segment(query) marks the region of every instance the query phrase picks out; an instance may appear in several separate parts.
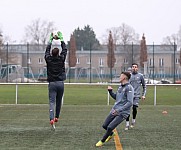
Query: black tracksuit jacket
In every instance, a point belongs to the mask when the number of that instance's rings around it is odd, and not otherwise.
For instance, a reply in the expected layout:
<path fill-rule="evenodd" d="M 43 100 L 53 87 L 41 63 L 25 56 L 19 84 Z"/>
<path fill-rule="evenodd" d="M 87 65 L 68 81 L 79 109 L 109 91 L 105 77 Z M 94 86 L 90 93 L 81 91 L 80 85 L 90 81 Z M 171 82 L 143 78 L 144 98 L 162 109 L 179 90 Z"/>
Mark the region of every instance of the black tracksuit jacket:
<path fill-rule="evenodd" d="M 62 50 L 60 54 L 61 55 L 59 55 L 55 57 L 56 56 L 51 56 L 50 52 L 51 48 L 51 45 L 53 44 L 50 43 L 47 45 L 45 53 L 45 60 L 47 64 L 47 81 L 49 82 L 62 81 L 66 80 L 65 65 L 65 61 L 67 53 L 67 49 L 65 44 L 62 40 L 61 42 L 61 46 Z"/>

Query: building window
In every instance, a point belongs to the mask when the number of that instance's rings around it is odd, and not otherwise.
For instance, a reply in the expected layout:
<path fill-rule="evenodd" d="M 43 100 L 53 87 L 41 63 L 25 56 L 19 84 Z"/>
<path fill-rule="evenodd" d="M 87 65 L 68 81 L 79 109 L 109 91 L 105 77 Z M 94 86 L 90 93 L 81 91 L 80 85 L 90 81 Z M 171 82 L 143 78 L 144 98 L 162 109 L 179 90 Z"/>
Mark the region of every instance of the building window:
<path fill-rule="evenodd" d="M 87 58 L 86 60 L 87 64 L 90 64 L 90 58 Z"/>
<path fill-rule="evenodd" d="M 39 74 L 43 74 L 43 68 L 39 68 L 38 72 Z"/>
<path fill-rule="evenodd" d="M 180 63 L 178 62 L 180 62 L 178 58 L 176 58 L 175 63 L 178 64 Z"/>
<path fill-rule="evenodd" d="M 163 58 L 159 58 L 159 67 L 163 67 L 164 66 L 164 62 Z"/>
<path fill-rule="evenodd" d="M 117 59 L 116 59 L 114 64 L 117 64 Z"/>
<path fill-rule="evenodd" d="M 175 71 L 176 75 L 179 75 L 179 69 L 175 69 L 177 70 Z"/>
<path fill-rule="evenodd" d="M 100 68 L 100 73 L 101 75 L 104 74 L 104 69 L 102 68 Z"/>
<path fill-rule="evenodd" d="M 159 74 L 164 74 L 164 69 L 162 68 L 159 69 Z"/>
<path fill-rule="evenodd" d="M 124 58 L 124 64 L 128 64 L 128 62 L 126 58 Z"/>
<path fill-rule="evenodd" d="M 39 64 L 43 64 L 43 59 L 41 58 L 39 58 L 38 61 Z"/>
<path fill-rule="evenodd" d="M 103 59 L 101 58 L 99 58 L 99 66 L 103 66 Z"/>
<path fill-rule="evenodd" d="M 149 66 L 153 66 L 153 61 L 150 57 L 149 62 Z"/>
<path fill-rule="evenodd" d="M 31 64 L 31 58 L 28 58 L 28 64 Z"/>
<path fill-rule="evenodd" d="M 78 58 L 77 57 L 76 64 L 80 64 L 80 59 Z"/>

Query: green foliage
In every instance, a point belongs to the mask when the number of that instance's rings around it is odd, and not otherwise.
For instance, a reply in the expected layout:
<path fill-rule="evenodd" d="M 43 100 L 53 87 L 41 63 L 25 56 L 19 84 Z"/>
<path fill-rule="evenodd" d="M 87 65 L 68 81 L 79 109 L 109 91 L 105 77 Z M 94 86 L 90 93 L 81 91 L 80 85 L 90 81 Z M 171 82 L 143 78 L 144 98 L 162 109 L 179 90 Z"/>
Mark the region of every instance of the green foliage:
<path fill-rule="evenodd" d="M 78 28 L 74 30 L 73 34 L 75 38 L 76 42 L 77 50 L 81 50 L 83 48 L 84 50 L 88 50 L 92 49 L 96 50 L 99 49 L 100 44 L 97 38 L 96 37 L 95 33 L 92 28 L 88 25 L 83 28 L 85 29 L 80 29 L 78 26 Z"/>

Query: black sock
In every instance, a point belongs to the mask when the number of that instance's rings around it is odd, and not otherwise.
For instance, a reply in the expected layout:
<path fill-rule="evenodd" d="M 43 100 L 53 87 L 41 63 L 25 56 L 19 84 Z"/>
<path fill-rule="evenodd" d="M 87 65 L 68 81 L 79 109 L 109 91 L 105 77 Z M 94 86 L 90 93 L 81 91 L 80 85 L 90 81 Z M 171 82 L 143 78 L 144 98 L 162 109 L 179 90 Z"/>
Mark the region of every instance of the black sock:
<path fill-rule="evenodd" d="M 133 105 L 133 119 L 136 119 L 137 111 L 137 106 Z"/>

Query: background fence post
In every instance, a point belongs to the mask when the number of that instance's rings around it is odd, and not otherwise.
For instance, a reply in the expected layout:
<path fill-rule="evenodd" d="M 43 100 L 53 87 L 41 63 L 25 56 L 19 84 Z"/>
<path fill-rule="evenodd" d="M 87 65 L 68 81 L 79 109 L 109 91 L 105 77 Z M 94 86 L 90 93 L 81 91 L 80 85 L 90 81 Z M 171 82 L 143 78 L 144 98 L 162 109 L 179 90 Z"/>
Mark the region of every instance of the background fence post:
<path fill-rule="evenodd" d="M 64 95 L 63 93 L 62 100 L 62 106 L 64 103 Z"/>
<path fill-rule="evenodd" d="M 16 83 L 16 100 L 15 104 L 18 104 L 18 83 Z"/>
<path fill-rule="evenodd" d="M 106 93 L 108 93 L 107 98 L 107 105 L 109 106 L 110 101 L 109 92 Z"/>
<path fill-rule="evenodd" d="M 156 106 L 156 84 L 154 84 L 154 106 Z"/>

